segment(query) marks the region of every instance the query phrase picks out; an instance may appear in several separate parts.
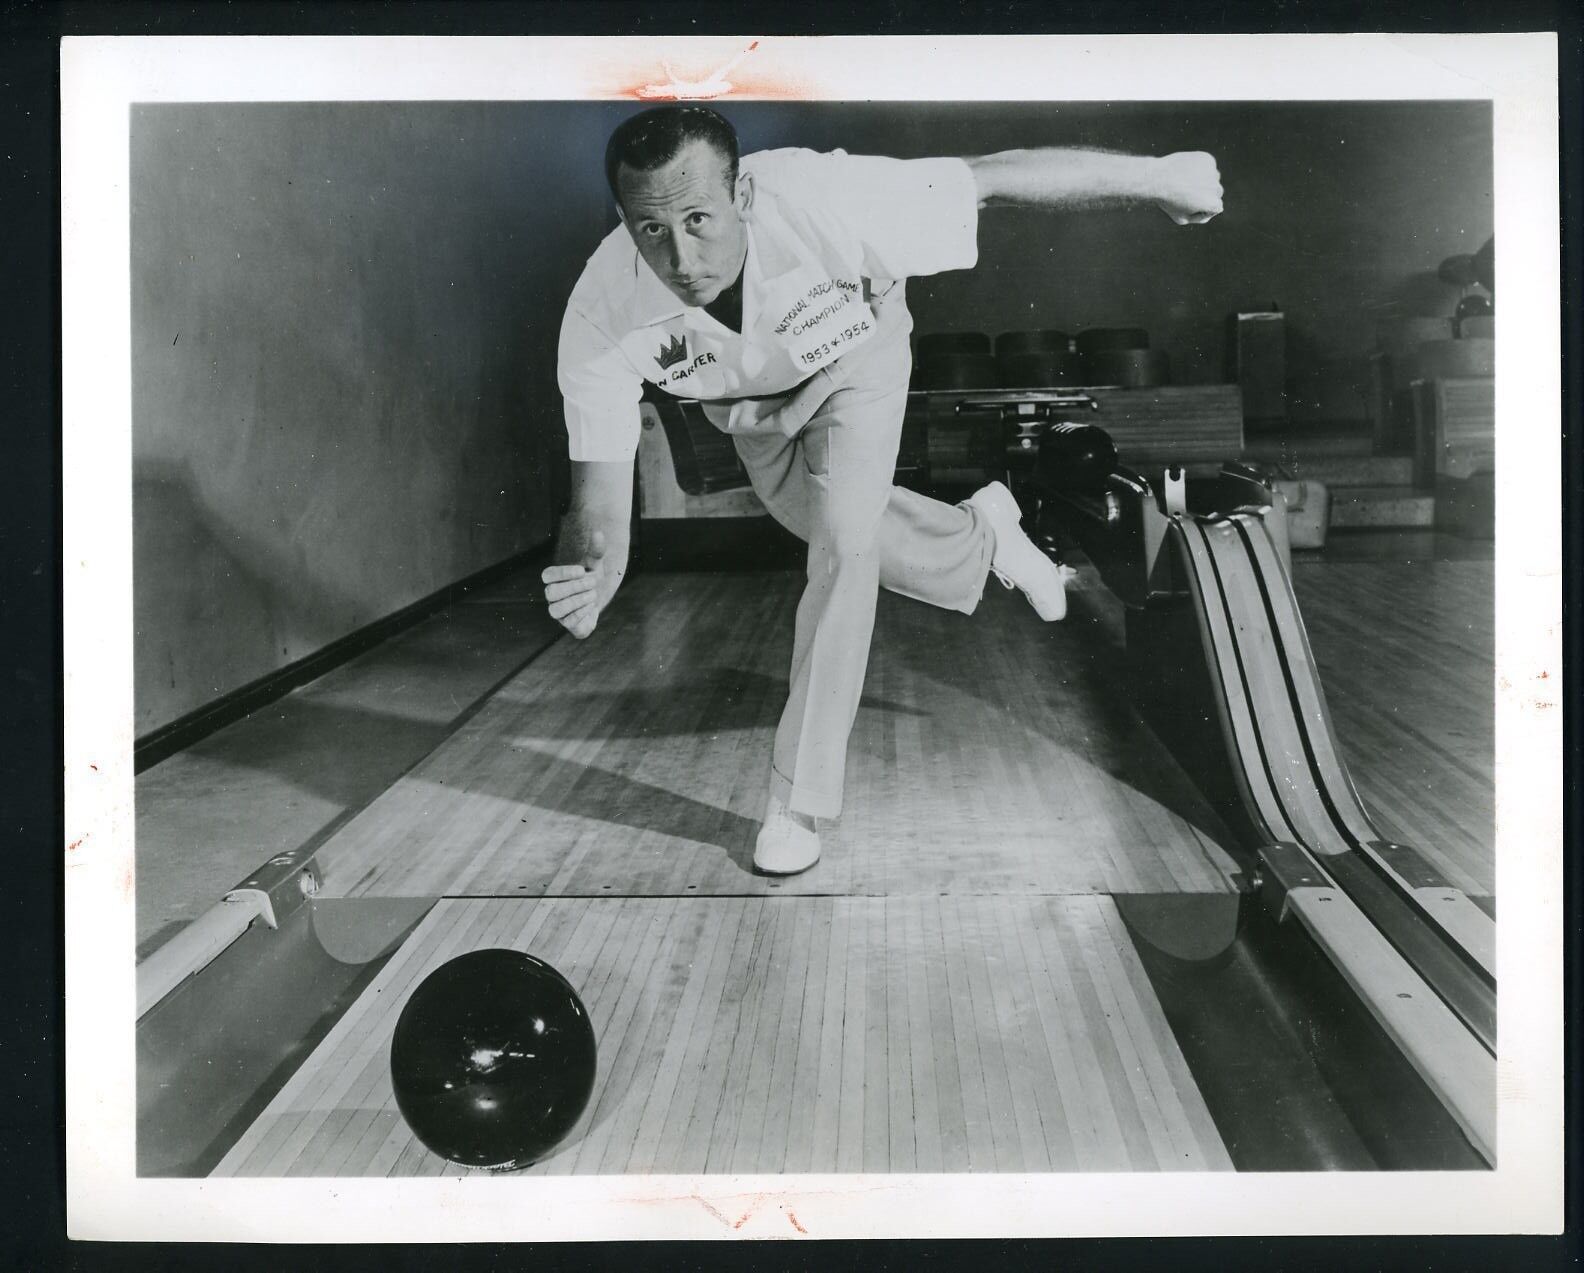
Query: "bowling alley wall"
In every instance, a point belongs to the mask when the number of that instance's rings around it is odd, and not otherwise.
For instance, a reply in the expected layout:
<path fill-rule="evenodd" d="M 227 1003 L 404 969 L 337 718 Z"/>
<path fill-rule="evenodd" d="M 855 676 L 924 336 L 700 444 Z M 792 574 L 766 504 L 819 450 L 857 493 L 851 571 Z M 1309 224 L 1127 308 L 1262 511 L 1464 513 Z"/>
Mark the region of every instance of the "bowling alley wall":
<path fill-rule="evenodd" d="M 603 192 L 600 157 L 611 120 L 583 107 L 351 103 L 135 106 L 131 122 L 135 663 L 135 727 L 141 736 L 549 538 L 558 411 L 553 360 L 562 302 L 593 243 L 615 219 Z"/>
<path fill-rule="evenodd" d="M 561 307 L 586 257 L 615 222 L 600 166 L 605 137 L 633 103 L 248 103 L 135 106 L 130 117 L 136 731 L 143 738 L 459 582 L 541 547 L 552 537 L 565 457 L 553 363 Z M 979 268 L 908 284 L 919 331 L 1140 325 L 1169 356 L 1178 383 L 1221 380 L 1226 315 L 1275 303 L 1287 314 L 1289 376 L 1311 388 L 1297 399 L 1322 416 L 1362 416 L 1367 365 L 1378 321 L 1408 314 L 1450 315 L 1458 295 L 1434 273 L 1444 257 L 1477 249 L 1492 232 L 1490 112 L 1483 103 L 721 104 L 748 149 L 787 145 L 911 156 L 1059 144 L 1153 153 L 1202 148 L 1219 158 L 1228 211 L 1206 227 L 1178 228 L 1152 208 L 1061 216 L 998 208 L 981 221 Z"/>

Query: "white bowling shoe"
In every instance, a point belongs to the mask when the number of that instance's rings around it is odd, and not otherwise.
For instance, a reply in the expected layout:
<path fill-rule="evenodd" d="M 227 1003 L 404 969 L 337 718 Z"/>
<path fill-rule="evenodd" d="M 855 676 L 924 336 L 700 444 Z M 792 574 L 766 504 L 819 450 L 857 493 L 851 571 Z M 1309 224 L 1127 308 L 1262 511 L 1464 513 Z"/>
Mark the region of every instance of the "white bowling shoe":
<path fill-rule="evenodd" d="M 820 855 L 819 833 L 798 821 L 784 803 L 771 795 L 763 824 L 757 838 L 753 860 L 757 870 L 767 874 L 788 875 L 799 873 L 815 865 Z"/>
<path fill-rule="evenodd" d="M 1018 587 L 1044 621 L 1062 620 L 1067 608 L 1065 585 L 1076 573 L 1071 567 L 1059 566 L 1043 553 L 1021 529 L 1020 510 L 1010 491 L 1001 482 L 992 482 L 975 493 L 968 501 L 980 510 L 989 522 L 996 538 L 991 570 L 1006 587 Z"/>

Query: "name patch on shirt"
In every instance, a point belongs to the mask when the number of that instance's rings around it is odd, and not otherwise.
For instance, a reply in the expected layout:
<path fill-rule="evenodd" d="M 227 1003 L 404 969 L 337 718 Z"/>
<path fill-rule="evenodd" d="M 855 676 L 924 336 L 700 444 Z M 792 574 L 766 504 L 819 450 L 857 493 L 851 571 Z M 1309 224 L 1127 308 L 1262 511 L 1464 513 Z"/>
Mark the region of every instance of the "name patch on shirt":
<path fill-rule="evenodd" d="M 850 280 L 833 278 L 817 283 L 810 287 L 805 295 L 799 297 L 775 326 L 774 331 L 779 336 L 795 336 L 852 303 L 856 296 L 861 296 L 861 285 Z"/>
<path fill-rule="evenodd" d="M 622 341 L 623 349 L 650 382 L 665 391 L 683 397 L 716 397 L 723 391 L 721 352 L 717 342 L 679 324 L 670 328 L 641 328 Z"/>
<path fill-rule="evenodd" d="M 875 330 L 875 319 L 864 298 L 861 281 L 836 277 L 811 277 L 810 272 L 798 272 L 790 286 L 777 297 L 779 312 L 771 308 L 773 334 L 782 342 L 797 367 L 804 372 L 815 370 L 869 338 Z"/>
<path fill-rule="evenodd" d="M 669 388 L 691 379 L 700 369 L 717 364 L 716 355 L 710 351 L 705 351 L 698 354 L 685 364 L 671 369 L 668 374 L 662 376 L 659 383 Z"/>

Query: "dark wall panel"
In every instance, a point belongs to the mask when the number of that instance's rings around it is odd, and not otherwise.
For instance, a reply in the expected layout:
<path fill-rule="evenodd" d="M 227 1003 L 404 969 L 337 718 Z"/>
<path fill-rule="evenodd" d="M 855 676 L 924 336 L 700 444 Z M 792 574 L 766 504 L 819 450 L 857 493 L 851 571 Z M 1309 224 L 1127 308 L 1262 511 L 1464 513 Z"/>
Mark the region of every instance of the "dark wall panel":
<path fill-rule="evenodd" d="M 1222 379 L 1224 317 L 1235 309 L 1279 303 L 1288 315 L 1289 365 L 1295 374 L 1361 375 L 1379 321 L 1406 314 L 1451 315 L 1458 293 L 1435 279 L 1438 262 L 1454 253 L 1475 251 L 1492 231 L 1492 139 L 1489 106 L 1481 102 L 1328 103 L 920 104 L 734 104 L 725 108 L 738 125 L 746 147 L 793 144 L 901 155 L 976 154 L 1015 147 L 1070 145 L 1148 154 L 1207 149 L 1218 157 L 1227 194 L 1225 214 L 1203 227 L 1177 227 L 1155 208 L 1056 215 L 1021 209 L 990 209 L 981 220 L 978 269 L 914 281 L 908 290 L 918 329 L 1003 330 L 1024 327 L 1144 326 L 1171 355 L 1178 380 L 1195 383 Z"/>
<path fill-rule="evenodd" d="M 144 733 L 452 582 L 544 541 L 552 531 L 551 474 L 561 433 L 553 360 L 561 301 L 610 215 L 596 158 L 611 117 L 597 108 L 551 104 L 251 104 L 139 106 L 131 117 L 137 732 Z"/>

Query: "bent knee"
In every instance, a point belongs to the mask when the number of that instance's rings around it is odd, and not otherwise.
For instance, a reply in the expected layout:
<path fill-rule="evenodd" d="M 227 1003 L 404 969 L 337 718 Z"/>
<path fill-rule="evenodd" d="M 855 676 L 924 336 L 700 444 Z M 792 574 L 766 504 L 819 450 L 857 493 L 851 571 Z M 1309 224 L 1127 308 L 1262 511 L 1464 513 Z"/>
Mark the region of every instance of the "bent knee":
<path fill-rule="evenodd" d="M 821 527 L 811 543 L 810 562 L 811 570 L 818 561 L 821 569 L 834 572 L 865 569 L 878 570 L 879 551 L 879 522 L 862 522 L 839 520 Z"/>

